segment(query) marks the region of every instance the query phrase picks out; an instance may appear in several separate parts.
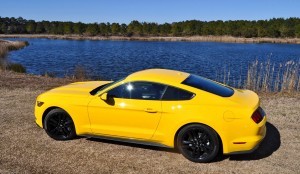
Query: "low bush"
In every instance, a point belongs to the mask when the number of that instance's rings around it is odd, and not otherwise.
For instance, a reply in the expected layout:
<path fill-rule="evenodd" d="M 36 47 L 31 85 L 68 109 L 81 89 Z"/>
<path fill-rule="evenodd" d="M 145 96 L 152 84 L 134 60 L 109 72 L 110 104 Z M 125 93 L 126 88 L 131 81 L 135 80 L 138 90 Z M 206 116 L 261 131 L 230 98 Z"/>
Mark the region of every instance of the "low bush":
<path fill-rule="evenodd" d="M 6 69 L 12 71 L 20 73 L 26 73 L 26 68 L 22 65 L 18 63 L 9 63 L 6 67 Z"/>

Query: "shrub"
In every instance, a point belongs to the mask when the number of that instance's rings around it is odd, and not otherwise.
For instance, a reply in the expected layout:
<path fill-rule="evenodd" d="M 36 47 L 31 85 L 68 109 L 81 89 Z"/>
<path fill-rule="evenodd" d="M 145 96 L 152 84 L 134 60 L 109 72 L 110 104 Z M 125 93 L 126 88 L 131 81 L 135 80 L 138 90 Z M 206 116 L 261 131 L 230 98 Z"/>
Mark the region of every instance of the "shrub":
<path fill-rule="evenodd" d="M 74 70 L 73 77 L 75 79 L 84 80 L 89 79 L 88 76 L 88 74 L 85 67 L 80 65 L 77 65 Z"/>
<path fill-rule="evenodd" d="M 26 69 L 23 65 L 16 63 L 9 63 L 6 68 L 8 70 L 20 73 L 26 73 Z"/>

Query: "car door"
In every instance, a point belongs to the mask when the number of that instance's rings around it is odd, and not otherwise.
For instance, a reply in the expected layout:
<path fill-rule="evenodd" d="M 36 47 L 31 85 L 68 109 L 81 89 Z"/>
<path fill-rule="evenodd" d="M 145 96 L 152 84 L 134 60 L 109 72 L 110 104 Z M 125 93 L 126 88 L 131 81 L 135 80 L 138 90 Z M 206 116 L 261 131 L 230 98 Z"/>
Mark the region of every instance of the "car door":
<path fill-rule="evenodd" d="M 126 83 L 114 88 L 107 92 L 107 100 L 103 101 L 100 97 L 96 97 L 89 103 L 88 109 L 91 125 L 92 132 L 95 134 L 140 139 L 149 139 L 153 136 L 161 117 L 161 103 L 160 99 L 166 86 L 150 82 L 129 82 L 131 83 Z"/>

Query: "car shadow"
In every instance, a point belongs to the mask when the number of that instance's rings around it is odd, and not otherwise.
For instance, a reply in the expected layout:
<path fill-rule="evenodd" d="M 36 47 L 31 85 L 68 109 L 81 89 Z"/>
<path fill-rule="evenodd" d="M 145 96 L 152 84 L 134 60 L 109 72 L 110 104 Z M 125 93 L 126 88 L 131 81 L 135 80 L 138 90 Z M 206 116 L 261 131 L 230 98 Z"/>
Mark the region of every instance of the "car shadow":
<path fill-rule="evenodd" d="M 279 149 L 280 145 L 281 145 L 280 134 L 277 128 L 272 124 L 268 122 L 266 124 L 267 131 L 266 135 L 264 139 L 261 143 L 259 147 L 253 152 L 248 154 L 244 154 L 234 155 L 224 156 L 226 159 L 226 156 L 230 159 L 228 160 L 240 161 L 257 160 L 265 158 L 271 156 L 275 151 Z"/>
<path fill-rule="evenodd" d="M 257 149 L 253 152 L 248 154 L 230 155 L 218 155 L 218 156 L 213 162 L 223 161 L 223 160 L 227 159 L 237 161 L 257 160 L 265 158 L 273 154 L 273 152 L 274 152 L 279 149 L 280 145 L 281 145 L 280 134 L 277 128 L 272 124 L 268 122 L 266 123 L 267 131 L 266 136 Z M 97 138 L 87 138 L 87 140 L 92 141 L 100 142 L 102 143 L 120 145 L 124 146 L 140 148 L 145 149 L 159 151 L 163 151 L 173 153 L 179 153 L 177 149 L 161 147 L 153 146 L 149 145 L 137 144 L 112 140 L 103 139 Z"/>

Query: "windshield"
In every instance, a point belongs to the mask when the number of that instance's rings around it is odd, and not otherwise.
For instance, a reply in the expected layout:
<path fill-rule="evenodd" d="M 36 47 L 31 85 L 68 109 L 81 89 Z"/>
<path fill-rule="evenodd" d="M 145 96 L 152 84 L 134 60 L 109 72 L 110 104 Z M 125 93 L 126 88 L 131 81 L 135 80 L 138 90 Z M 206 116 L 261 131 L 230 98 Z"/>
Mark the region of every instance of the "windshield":
<path fill-rule="evenodd" d="M 198 89 L 217 95 L 223 97 L 229 97 L 233 95 L 234 94 L 234 90 L 230 88 L 223 85 L 217 83 L 211 80 L 195 75 L 191 75 L 181 83 Z"/>
<path fill-rule="evenodd" d="M 98 93 L 98 92 L 103 90 L 121 81 L 125 79 L 126 78 L 121 78 L 123 79 L 120 79 L 116 81 L 105 84 L 98 87 L 94 89 L 89 93 L 92 95 L 94 95 Z"/>

